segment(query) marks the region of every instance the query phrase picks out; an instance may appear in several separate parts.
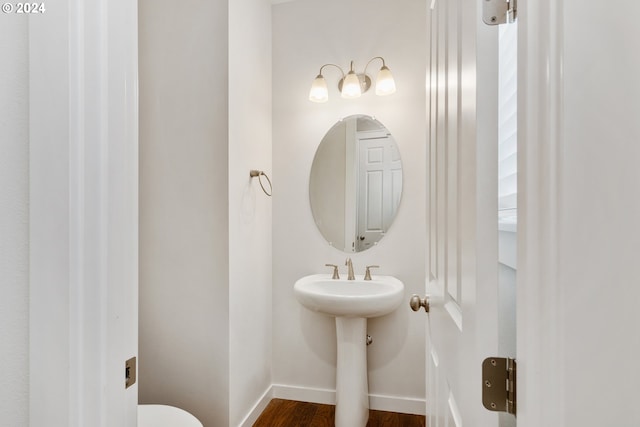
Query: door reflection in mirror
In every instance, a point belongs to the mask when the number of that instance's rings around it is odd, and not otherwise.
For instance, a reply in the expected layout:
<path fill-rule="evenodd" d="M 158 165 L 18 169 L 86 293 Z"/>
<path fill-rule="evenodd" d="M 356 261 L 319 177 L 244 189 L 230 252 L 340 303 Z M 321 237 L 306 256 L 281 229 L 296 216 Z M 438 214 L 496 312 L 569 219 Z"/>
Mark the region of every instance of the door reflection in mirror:
<path fill-rule="evenodd" d="M 309 189 L 310 204 L 315 222 L 320 232 L 329 244 L 347 253 L 364 251 L 378 243 L 388 231 L 393 221 L 400 203 L 403 183 L 402 164 L 398 147 L 393 137 L 384 125 L 374 118 L 364 115 L 353 115 L 338 121 L 325 135 L 317 149 L 311 169 Z"/>

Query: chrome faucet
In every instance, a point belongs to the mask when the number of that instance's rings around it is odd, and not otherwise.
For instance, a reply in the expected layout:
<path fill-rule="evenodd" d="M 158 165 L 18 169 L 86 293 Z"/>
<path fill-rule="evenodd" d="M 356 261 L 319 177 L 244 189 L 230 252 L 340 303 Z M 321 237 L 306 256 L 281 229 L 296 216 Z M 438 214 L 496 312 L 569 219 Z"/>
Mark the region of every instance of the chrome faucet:
<path fill-rule="evenodd" d="M 355 280 L 355 278 L 352 261 L 350 258 L 347 258 L 345 264 L 348 268 L 348 275 L 347 280 Z"/>

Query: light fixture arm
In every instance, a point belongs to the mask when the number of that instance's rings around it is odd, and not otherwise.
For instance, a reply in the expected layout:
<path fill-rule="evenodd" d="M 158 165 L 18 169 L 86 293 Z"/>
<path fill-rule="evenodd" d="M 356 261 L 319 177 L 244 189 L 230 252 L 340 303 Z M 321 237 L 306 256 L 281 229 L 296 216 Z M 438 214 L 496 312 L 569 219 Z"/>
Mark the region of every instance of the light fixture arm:
<path fill-rule="evenodd" d="M 366 74 L 366 71 L 368 67 L 374 60 L 379 59 L 382 61 L 382 66 L 385 67 L 386 65 L 383 57 L 377 56 L 368 61 L 365 67 L 363 74 L 367 75 Z"/>
<path fill-rule="evenodd" d="M 335 64 L 331 63 L 327 63 L 320 67 L 319 75 L 321 76 L 322 74 L 323 69 L 328 66 L 332 66 L 338 68 L 340 71 L 343 79 L 345 76 L 345 74 L 342 68 L 339 66 Z"/>

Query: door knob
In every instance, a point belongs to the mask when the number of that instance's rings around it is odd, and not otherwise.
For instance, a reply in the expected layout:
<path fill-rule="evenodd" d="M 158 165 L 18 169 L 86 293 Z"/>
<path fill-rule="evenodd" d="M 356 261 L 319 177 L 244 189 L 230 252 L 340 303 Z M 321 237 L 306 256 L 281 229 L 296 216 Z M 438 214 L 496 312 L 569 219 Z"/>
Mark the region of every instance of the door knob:
<path fill-rule="evenodd" d="M 421 298 L 417 295 L 415 294 L 411 297 L 409 305 L 413 311 L 419 311 L 420 307 L 424 307 L 425 310 L 428 314 L 429 310 L 429 297 L 425 295 L 425 298 Z"/>

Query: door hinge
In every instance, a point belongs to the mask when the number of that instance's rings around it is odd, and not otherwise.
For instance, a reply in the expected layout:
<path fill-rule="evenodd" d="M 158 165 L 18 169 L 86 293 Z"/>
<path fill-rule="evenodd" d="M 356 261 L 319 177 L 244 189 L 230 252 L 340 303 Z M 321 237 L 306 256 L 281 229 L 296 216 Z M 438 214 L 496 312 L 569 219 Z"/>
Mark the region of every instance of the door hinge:
<path fill-rule="evenodd" d="M 128 388 L 134 384 L 135 384 L 137 377 L 137 361 L 136 357 L 132 357 L 125 362 L 125 388 Z"/>
<path fill-rule="evenodd" d="M 483 22 L 488 25 L 496 25 L 515 22 L 517 17 L 517 0 L 483 0 Z"/>
<path fill-rule="evenodd" d="M 484 407 L 490 411 L 505 412 L 516 415 L 516 390 L 517 386 L 516 382 L 517 366 L 515 359 L 507 358 L 492 357 L 484 360 L 482 366 L 482 373 L 483 389 L 482 398 Z"/>

